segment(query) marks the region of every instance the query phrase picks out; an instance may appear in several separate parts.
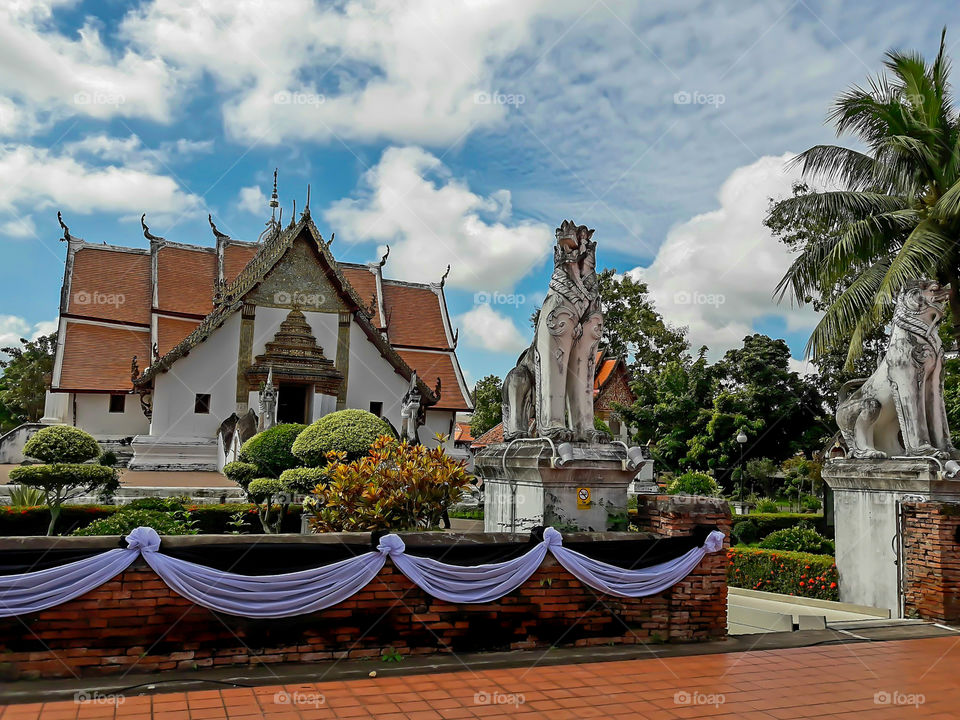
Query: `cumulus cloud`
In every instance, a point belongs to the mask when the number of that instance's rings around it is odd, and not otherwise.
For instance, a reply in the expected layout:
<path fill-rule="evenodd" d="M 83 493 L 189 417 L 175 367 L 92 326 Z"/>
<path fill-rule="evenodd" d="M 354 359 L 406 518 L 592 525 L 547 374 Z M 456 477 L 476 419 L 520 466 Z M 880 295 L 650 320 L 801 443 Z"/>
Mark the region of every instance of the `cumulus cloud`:
<path fill-rule="evenodd" d="M 259 215 L 263 214 L 268 205 L 267 199 L 260 186 L 249 186 L 240 189 L 237 202 L 237 207 L 242 210 L 250 213 Z"/>
<path fill-rule="evenodd" d="M 386 149 L 377 165 L 364 175 L 356 197 L 335 202 L 324 214 L 338 237 L 350 242 L 374 242 L 390 245 L 391 253 L 387 269 L 391 277 L 410 280 L 439 279 L 448 265 L 452 266 L 448 284 L 459 288 L 483 291 L 511 290 L 518 280 L 544 261 L 554 240 L 549 226 L 528 221 L 510 221 L 510 193 L 503 189 L 485 197 L 474 193 L 465 183 L 453 177 L 438 158 L 418 147 Z"/>
<path fill-rule="evenodd" d="M 774 316 L 784 319 L 788 331 L 812 328 L 818 317 L 809 307 L 796 309 L 787 302 L 777 305 L 773 298 L 774 288 L 791 262 L 791 256 L 762 223 L 771 197 L 789 196 L 796 173 L 785 169 L 785 162 L 794 155 L 788 152 L 782 156 L 767 156 L 734 171 L 721 186 L 718 194 L 719 208 L 694 217 L 672 228 L 650 266 L 634 268 L 630 274 L 647 282 L 658 309 L 670 323 L 688 326 L 693 347 L 707 344 L 712 357 L 718 357 L 729 348 L 739 346 L 744 336 L 751 333 L 757 321 Z"/>
<path fill-rule="evenodd" d="M 32 215 L 25 215 L 21 217 L 12 218 L 0 224 L 0 235 L 4 235 L 16 238 L 36 237 L 36 226 L 34 221 Z"/>
<path fill-rule="evenodd" d="M 465 340 L 469 346 L 495 352 L 518 353 L 530 344 L 530 339 L 524 337 L 511 319 L 493 309 L 489 304 L 480 304 L 471 310 L 457 317 L 454 322 L 463 328 Z"/>
<path fill-rule="evenodd" d="M 27 145 L 0 145 L 0 176 L 13 179 L 0 198 L 0 214 L 14 214 L 18 208 L 27 207 L 33 210 L 51 207 L 82 213 L 98 212 L 115 212 L 195 213 L 202 203 L 200 197 L 182 190 L 173 178 L 143 169 L 113 166 L 99 167 L 66 152 L 58 154 L 51 150 Z"/>
<path fill-rule="evenodd" d="M 53 332 L 57 330 L 57 321 L 55 320 L 31 323 L 21 316 L 0 314 L 0 347 L 14 347 L 19 345 L 21 337 L 31 340 Z"/>

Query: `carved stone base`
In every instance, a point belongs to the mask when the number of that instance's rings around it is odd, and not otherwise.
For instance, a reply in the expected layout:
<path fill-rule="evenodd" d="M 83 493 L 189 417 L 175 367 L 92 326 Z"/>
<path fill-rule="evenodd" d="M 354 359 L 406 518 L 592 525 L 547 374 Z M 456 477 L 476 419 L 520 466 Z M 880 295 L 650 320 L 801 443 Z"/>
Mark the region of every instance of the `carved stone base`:
<path fill-rule="evenodd" d="M 904 501 L 921 499 L 960 502 L 960 481 L 941 479 L 937 463 L 923 458 L 910 460 L 832 459 L 823 467 L 823 478 L 833 492 L 833 511 L 835 528 L 837 565 L 840 575 L 840 599 L 846 602 L 888 609 L 893 617 L 900 617 L 902 604 L 900 575 L 902 564 L 900 557 L 901 525 L 899 517 L 900 505 Z"/>
<path fill-rule="evenodd" d="M 484 479 L 485 532 L 523 532 L 542 525 L 593 531 L 603 531 L 617 528 L 626 521 L 627 505 L 627 488 L 638 471 L 624 469 L 625 451 L 622 446 L 607 444 L 574 444 L 573 458 L 564 464 L 558 465 L 549 444 L 533 440 L 519 441 L 489 446 L 475 456 L 475 472 Z"/>

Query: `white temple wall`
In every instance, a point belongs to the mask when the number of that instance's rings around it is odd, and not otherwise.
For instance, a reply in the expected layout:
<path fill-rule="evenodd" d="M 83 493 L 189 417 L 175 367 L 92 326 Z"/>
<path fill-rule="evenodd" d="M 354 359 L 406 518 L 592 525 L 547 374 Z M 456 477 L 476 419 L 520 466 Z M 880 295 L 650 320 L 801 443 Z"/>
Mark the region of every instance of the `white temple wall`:
<path fill-rule="evenodd" d="M 419 436 L 421 443 L 430 448 L 435 448 L 438 444 L 434 436 L 439 433 L 447 436 L 447 442 L 443 445 L 448 453 L 452 453 L 455 449 L 453 437 L 451 430 L 451 422 L 455 417 L 455 412 L 448 410 L 431 410 L 426 411 L 425 423 L 419 430 Z"/>
<path fill-rule="evenodd" d="M 347 408 L 370 410 L 370 402 L 383 402 L 382 416 L 387 419 L 399 430 L 401 424 L 400 415 L 402 398 L 408 388 L 409 384 L 380 353 L 364 332 L 356 323 L 352 323 L 350 331 L 350 363 L 348 375 Z"/>
<path fill-rule="evenodd" d="M 91 434 L 98 440 L 115 440 L 147 433 L 149 429 L 149 422 L 142 412 L 138 394 L 125 394 L 124 412 L 120 413 L 109 413 L 110 394 L 98 393 L 77 393 L 75 397 L 76 401 L 76 426 Z"/>
<path fill-rule="evenodd" d="M 241 317 L 239 312 L 229 317 L 207 340 L 191 350 L 188 355 L 179 359 L 168 372 L 158 374 L 155 379 L 154 405 L 150 434 L 156 436 L 214 438 L 221 422 L 236 410 L 237 360 Z M 210 412 L 205 414 L 194 413 L 195 396 L 199 393 L 211 394 Z"/>

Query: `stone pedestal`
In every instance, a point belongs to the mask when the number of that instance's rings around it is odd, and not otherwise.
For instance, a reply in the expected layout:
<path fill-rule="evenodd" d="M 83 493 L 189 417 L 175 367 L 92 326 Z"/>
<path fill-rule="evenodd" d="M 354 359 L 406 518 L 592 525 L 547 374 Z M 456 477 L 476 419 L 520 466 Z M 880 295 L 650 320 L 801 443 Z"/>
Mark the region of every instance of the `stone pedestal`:
<path fill-rule="evenodd" d="M 475 456 L 475 471 L 484 481 L 485 509 L 484 532 L 523 532 L 537 526 L 555 526 L 569 530 L 602 531 L 621 527 L 627 522 L 627 488 L 638 471 L 625 469 L 626 454 L 623 446 L 611 444 L 573 444 L 573 458 L 562 465 L 558 463 L 549 444 L 532 439 L 488 446 Z"/>
<path fill-rule="evenodd" d="M 902 556 L 902 503 L 932 500 L 954 502 L 960 501 L 960 481 L 943 479 L 936 461 L 918 458 L 907 460 L 875 460 L 831 459 L 823 467 L 823 479 L 833 489 L 837 564 L 840 576 L 840 599 L 845 602 L 890 609 L 892 617 L 901 617 L 903 601 Z"/>

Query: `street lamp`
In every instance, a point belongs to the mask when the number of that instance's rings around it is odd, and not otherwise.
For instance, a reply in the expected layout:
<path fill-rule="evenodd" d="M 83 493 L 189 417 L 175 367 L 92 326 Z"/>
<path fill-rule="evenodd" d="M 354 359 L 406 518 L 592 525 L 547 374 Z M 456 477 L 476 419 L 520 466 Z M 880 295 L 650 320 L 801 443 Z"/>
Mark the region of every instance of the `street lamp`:
<path fill-rule="evenodd" d="M 736 441 L 740 444 L 740 500 L 743 501 L 743 487 L 744 465 L 743 458 L 744 460 L 744 446 L 748 439 L 744 431 L 741 429 L 736 437 Z"/>

